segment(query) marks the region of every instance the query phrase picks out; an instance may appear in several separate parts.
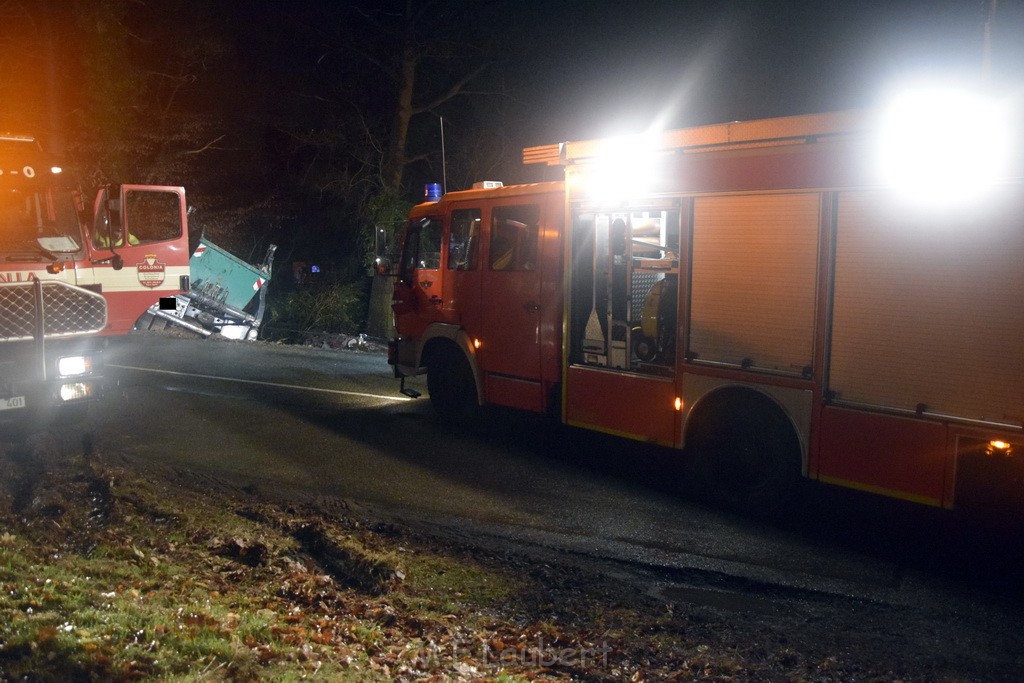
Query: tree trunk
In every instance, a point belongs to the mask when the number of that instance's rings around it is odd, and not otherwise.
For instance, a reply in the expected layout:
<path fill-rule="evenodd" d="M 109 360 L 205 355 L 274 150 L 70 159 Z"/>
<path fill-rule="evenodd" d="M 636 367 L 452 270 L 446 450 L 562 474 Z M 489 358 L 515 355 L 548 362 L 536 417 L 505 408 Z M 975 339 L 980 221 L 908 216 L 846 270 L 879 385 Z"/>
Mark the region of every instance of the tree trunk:
<path fill-rule="evenodd" d="M 367 325 L 367 334 L 373 337 L 385 339 L 393 339 L 396 335 L 391 307 L 391 303 L 395 282 L 394 276 L 374 274 L 372 282 Z"/>
<path fill-rule="evenodd" d="M 383 179 L 386 189 L 398 194 L 401 190 L 407 154 L 406 150 L 410 123 L 414 113 L 414 106 L 413 102 L 418 61 L 410 29 L 403 40 L 397 103 L 392 133 L 387 155 L 384 161 L 384 170 Z"/>
<path fill-rule="evenodd" d="M 406 6 L 406 21 L 403 33 L 397 100 L 392 135 L 382 170 L 382 178 L 386 190 L 397 196 L 401 195 L 403 178 L 407 157 L 406 149 L 410 123 L 414 113 L 414 99 L 418 58 L 416 51 L 413 28 L 412 3 L 408 2 Z M 375 274 L 373 278 L 367 318 L 367 333 L 372 336 L 389 339 L 396 335 L 391 307 L 395 281 L 393 276 Z"/>

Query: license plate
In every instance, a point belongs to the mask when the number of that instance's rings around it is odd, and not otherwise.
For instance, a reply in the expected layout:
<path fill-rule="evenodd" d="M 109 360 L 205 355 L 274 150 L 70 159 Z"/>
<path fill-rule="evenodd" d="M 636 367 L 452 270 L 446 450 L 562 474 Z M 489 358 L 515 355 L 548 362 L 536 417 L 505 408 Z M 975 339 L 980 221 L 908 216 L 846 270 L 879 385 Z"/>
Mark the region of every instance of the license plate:
<path fill-rule="evenodd" d="M 24 408 L 26 404 L 24 396 L 15 396 L 8 398 L 0 398 L 0 411 L 5 410 Z"/>

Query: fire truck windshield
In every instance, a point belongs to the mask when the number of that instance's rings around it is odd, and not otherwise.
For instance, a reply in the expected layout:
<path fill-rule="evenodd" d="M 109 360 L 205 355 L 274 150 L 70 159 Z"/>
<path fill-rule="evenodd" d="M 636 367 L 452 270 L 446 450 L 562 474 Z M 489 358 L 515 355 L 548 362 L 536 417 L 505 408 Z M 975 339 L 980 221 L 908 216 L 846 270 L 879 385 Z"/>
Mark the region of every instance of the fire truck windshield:
<path fill-rule="evenodd" d="M 68 191 L 60 192 L 52 189 L 0 188 L 0 251 L 7 260 L 57 253 L 64 254 L 77 252 L 82 248 L 80 228 L 72 194 Z"/>

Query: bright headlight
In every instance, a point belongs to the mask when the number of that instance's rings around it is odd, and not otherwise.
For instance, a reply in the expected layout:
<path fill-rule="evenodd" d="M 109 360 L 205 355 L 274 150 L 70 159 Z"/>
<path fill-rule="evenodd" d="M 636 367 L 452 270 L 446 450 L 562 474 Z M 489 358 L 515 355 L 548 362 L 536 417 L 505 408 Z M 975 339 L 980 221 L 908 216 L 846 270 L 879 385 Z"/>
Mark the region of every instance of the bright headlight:
<path fill-rule="evenodd" d="M 663 157 L 658 146 L 659 132 L 653 131 L 645 134 L 611 137 L 602 142 L 596 156 L 589 162 L 583 171 L 570 177 L 569 181 L 591 199 L 616 202 L 648 194 L 654 189 Z"/>
<path fill-rule="evenodd" d="M 70 377 L 88 374 L 92 369 L 92 363 L 90 358 L 86 356 L 67 356 L 59 359 L 57 365 L 58 372 L 61 377 Z"/>
<path fill-rule="evenodd" d="M 92 384 L 88 382 L 73 383 L 63 384 L 60 388 L 59 395 L 62 401 L 67 402 L 88 398 L 94 395 L 94 388 Z"/>
<path fill-rule="evenodd" d="M 910 90 L 900 93 L 883 112 L 880 141 L 880 171 L 883 182 L 911 199 L 944 204 L 969 201 L 991 188 L 1009 169 L 1013 139 L 1009 106 L 978 93 L 951 87 L 933 87 Z"/>

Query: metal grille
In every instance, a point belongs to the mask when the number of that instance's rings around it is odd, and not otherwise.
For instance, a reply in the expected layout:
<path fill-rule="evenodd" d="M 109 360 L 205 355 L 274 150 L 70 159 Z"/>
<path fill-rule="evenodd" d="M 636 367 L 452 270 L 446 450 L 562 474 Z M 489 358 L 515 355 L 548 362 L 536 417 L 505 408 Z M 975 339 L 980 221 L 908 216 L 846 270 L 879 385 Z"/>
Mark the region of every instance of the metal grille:
<path fill-rule="evenodd" d="M 63 337 L 99 332 L 105 327 L 107 319 L 107 304 L 101 295 L 58 281 L 34 282 L 23 283 L 0 283 L 0 341 L 13 341 L 34 339 L 39 315 L 42 315 L 44 336 L 48 338 Z M 40 287 L 41 291 L 42 306 L 40 311 L 37 302 L 37 291 Z"/>
<path fill-rule="evenodd" d="M 658 280 L 662 279 L 663 274 L 638 270 L 632 271 L 632 282 L 631 297 L 632 305 L 630 326 L 640 326 L 642 319 L 643 305 L 644 299 L 650 290 Z"/>

